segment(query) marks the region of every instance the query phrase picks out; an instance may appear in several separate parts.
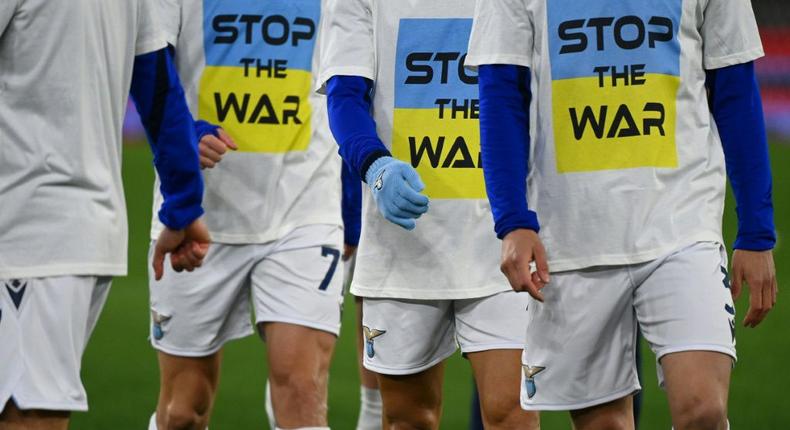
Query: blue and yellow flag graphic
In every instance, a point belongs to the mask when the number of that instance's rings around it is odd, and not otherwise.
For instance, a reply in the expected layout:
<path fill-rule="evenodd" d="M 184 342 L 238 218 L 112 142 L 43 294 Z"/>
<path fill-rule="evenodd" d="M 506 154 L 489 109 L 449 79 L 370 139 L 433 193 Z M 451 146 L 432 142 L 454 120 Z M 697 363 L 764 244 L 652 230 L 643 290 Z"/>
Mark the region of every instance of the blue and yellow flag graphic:
<path fill-rule="evenodd" d="M 479 99 L 476 75 L 463 68 L 472 24 L 472 19 L 427 19 L 404 19 L 400 21 L 397 45 L 395 79 L 395 105 L 393 123 L 392 152 L 395 157 L 412 163 L 426 184 L 425 194 L 434 199 L 484 199 L 486 195 L 480 160 L 479 115 Z"/>
<path fill-rule="evenodd" d="M 312 85 L 312 61 L 321 10 L 320 0 L 273 0 L 269 1 L 243 0 L 204 0 L 204 46 L 206 66 L 201 78 L 199 92 L 199 117 L 222 126 L 233 136 L 241 151 L 277 153 L 306 150 L 310 144 L 312 110 L 308 100 Z"/>
<path fill-rule="evenodd" d="M 646 167 L 675 168 L 678 164 L 676 143 L 677 99 L 680 82 L 680 46 L 678 35 L 682 10 L 682 0 L 666 0 L 624 1 L 592 0 L 584 2 L 582 8 L 576 0 L 553 0 L 548 2 L 549 45 L 552 77 L 552 106 L 557 168 L 560 173 L 582 172 Z"/>

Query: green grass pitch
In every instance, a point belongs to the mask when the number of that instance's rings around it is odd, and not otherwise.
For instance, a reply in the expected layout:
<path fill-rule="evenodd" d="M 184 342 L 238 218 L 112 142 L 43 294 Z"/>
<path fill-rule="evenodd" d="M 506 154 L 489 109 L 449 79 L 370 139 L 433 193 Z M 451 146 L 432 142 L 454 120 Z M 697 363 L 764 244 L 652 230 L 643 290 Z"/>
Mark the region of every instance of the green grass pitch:
<path fill-rule="evenodd" d="M 80 430 L 146 430 L 148 420 L 155 407 L 158 389 L 158 371 L 156 357 L 147 340 L 149 317 L 146 266 L 151 208 L 152 172 L 149 150 L 143 145 L 126 145 L 124 156 L 124 177 L 130 224 L 129 276 L 115 280 L 108 302 L 84 357 L 82 374 L 90 397 L 90 412 L 74 414 L 72 428 Z M 790 355 L 790 336 L 786 333 L 790 319 L 790 299 L 781 294 L 778 307 L 758 329 L 738 329 L 739 362 L 734 371 L 730 400 L 730 420 L 734 429 L 785 429 L 790 419 L 787 360 Z M 267 429 L 263 404 L 265 374 L 264 347 L 256 336 L 230 343 L 225 351 L 220 388 L 211 425 L 212 430 Z M 354 344 L 353 301 L 347 300 L 343 332 L 339 340 L 331 371 L 329 417 L 332 428 L 340 430 L 353 429 L 357 414 L 359 397 Z M 780 241 L 775 255 L 781 290 L 785 290 L 790 280 L 790 252 L 782 240 L 788 232 L 790 216 L 790 145 L 775 144 L 771 146 L 774 177 L 774 194 Z M 442 429 L 466 429 L 469 412 L 471 376 L 468 364 L 458 354 L 449 361 L 445 384 L 445 399 Z M 663 392 L 656 385 L 655 367 L 652 354 L 643 344 L 645 360 L 644 386 L 645 397 L 642 430 L 670 429 L 667 405 Z M 566 414 L 554 413 L 543 415 L 543 429 L 570 429 Z M 732 199 L 728 198 L 725 225 L 727 243 L 732 244 L 735 221 Z M 743 317 L 748 303 L 744 294 L 737 306 L 739 323 Z"/>

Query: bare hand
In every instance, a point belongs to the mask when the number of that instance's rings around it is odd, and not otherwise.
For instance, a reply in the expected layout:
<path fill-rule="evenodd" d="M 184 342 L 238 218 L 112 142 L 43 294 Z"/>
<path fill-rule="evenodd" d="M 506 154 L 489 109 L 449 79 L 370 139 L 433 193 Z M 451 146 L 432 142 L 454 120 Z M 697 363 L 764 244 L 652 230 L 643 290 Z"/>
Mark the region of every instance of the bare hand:
<path fill-rule="evenodd" d="M 535 231 L 526 229 L 517 229 L 507 234 L 502 243 L 501 271 L 505 274 L 514 291 L 526 291 L 536 300 L 543 302 L 544 298 L 540 290 L 549 282 L 549 270 L 547 262 L 546 252 L 538 235 Z M 534 261 L 537 270 L 532 273 L 531 266 Z"/>
<path fill-rule="evenodd" d="M 217 129 L 218 137 L 210 133 L 203 136 L 199 143 L 199 152 L 201 168 L 213 168 L 219 163 L 228 149 L 236 151 L 238 147 L 230 136 L 221 128 Z"/>
<path fill-rule="evenodd" d="M 760 324 L 776 303 L 778 288 L 772 251 L 752 251 L 736 249 L 733 254 L 732 263 L 732 282 L 731 291 L 733 299 L 737 299 L 741 293 L 744 281 L 750 289 L 749 308 L 743 322 L 744 326 L 753 328 Z"/>
<path fill-rule="evenodd" d="M 342 256 L 342 261 L 347 261 L 351 259 L 355 253 L 358 247 L 354 245 L 344 244 L 344 250 Z"/>
<path fill-rule="evenodd" d="M 175 271 L 180 272 L 184 270 L 191 271 L 202 265 L 203 260 L 207 254 L 210 242 L 210 236 L 206 226 L 201 219 L 197 219 L 183 230 L 174 230 L 166 228 L 161 232 L 156 242 L 152 264 L 157 282 L 162 278 L 164 271 L 164 262 L 166 254 L 170 254 L 171 265 Z"/>

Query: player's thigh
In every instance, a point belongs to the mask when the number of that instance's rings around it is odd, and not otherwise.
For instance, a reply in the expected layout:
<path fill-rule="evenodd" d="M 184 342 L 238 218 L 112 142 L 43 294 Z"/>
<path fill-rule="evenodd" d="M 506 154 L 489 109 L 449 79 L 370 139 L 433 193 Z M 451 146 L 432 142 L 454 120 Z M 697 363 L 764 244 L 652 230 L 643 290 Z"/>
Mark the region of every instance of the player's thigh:
<path fill-rule="evenodd" d="M 285 323 L 329 333 L 339 335 L 343 298 L 343 263 L 340 257 L 340 245 L 342 241 L 342 230 L 336 226 L 326 225 L 314 225 L 297 229 L 273 245 L 264 258 L 257 262 L 252 271 L 253 301 L 257 324 L 266 323 Z"/>
<path fill-rule="evenodd" d="M 325 389 L 328 371 L 336 340 L 335 334 L 329 332 L 295 324 L 274 322 L 261 323 L 263 336 L 267 346 L 266 350 L 270 371 L 270 377 L 275 385 L 289 385 L 316 384 L 318 389 Z"/>
<path fill-rule="evenodd" d="M 417 373 L 396 375 L 384 374 L 377 374 L 383 404 L 384 420 L 388 428 L 392 427 L 397 428 L 437 428 L 441 418 L 442 398 L 442 387 L 444 375 L 444 362 L 440 362 Z"/>
<path fill-rule="evenodd" d="M 661 360 L 664 378 L 664 383 L 675 428 L 688 428 L 682 424 L 701 420 L 705 422 L 718 419 L 723 422 L 727 415 L 727 404 L 732 363 L 732 358 L 728 355 L 717 352 L 707 351 L 687 351 L 665 354 Z"/>
<path fill-rule="evenodd" d="M 470 353 L 466 355 L 472 366 L 476 385 L 479 393 L 481 412 L 486 428 L 497 429 L 514 429 L 535 430 L 539 428 L 538 412 L 523 410 L 520 406 L 521 355 L 522 349 L 493 349 Z"/>
<path fill-rule="evenodd" d="M 635 365 L 636 321 L 633 309 L 633 285 L 626 268 L 601 268 L 575 271 L 553 273 L 551 283 L 543 289 L 545 300 L 542 304 L 530 298 L 526 341 L 522 361 L 522 407 L 528 410 L 576 410 L 607 403 L 630 395 L 640 389 Z"/>
<path fill-rule="evenodd" d="M 455 322 L 458 341 L 462 351 L 471 363 L 479 392 L 483 417 L 488 428 L 537 428 L 536 417 L 522 410 L 519 404 L 521 365 L 521 356 L 526 338 L 528 295 L 508 290 L 490 296 L 455 301 Z"/>
<path fill-rule="evenodd" d="M 27 410 L 27 411 L 18 409 L 13 401 L 9 401 L 0 412 L 0 430 L 67 430 L 69 425 L 70 413 L 65 411 Z"/>
<path fill-rule="evenodd" d="M 673 353 L 689 351 L 706 351 L 719 353 L 727 357 L 725 361 L 733 362 L 736 358 L 735 343 L 734 307 L 726 270 L 727 264 L 726 255 L 720 244 L 701 242 L 672 253 L 643 268 L 647 275 L 635 291 L 634 302 L 642 333 L 655 353 L 659 364 L 659 382 L 663 383 L 663 357 Z M 699 362 L 696 366 L 703 374 L 706 369 L 705 363 Z M 694 384 L 688 383 L 688 389 L 695 388 Z"/>
<path fill-rule="evenodd" d="M 20 410 L 87 411 L 87 397 L 80 378 L 82 355 L 109 292 L 111 279 L 106 277 L 63 276 L 44 278 L 0 280 L 3 289 L 0 294 L 0 343 L 6 347 L 0 348 L 0 362 L 4 363 L 0 368 L 0 404 L 4 404 L 12 397 Z"/>
<path fill-rule="evenodd" d="M 451 300 L 417 300 L 374 298 L 364 297 L 363 302 L 362 326 L 364 341 L 364 367 L 379 374 L 390 375 L 415 375 L 433 367 L 457 351 L 453 313 Z"/>
<path fill-rule="evenodd" d="M 221 350 L 204 357 L 185 357 L 172 355 L 159 351 L 158 356 L 160 371 L 160 392 L 158 409 L 159 413 L 168 416 L 207 416 L 212 408 L 219 381 L 221 358 Z"/>
<path fill-rule="evenodd" d="M 184 357 L 205 357 L 215 354 L 227 341 L 252 334 L 250 319 L 250 276 L 257 248 L 253 245 L 230 245 L 217 243 L 212 246 L 200 270 L 177 273 L 166 263 L 164 277 L 157 282 L 149 272 L 149 282 L 151 317 L 151 328 L 150 337 L 153 347 L 170 355 Z M 151 259 L 154 244 L 148 254 Z"/>
<path fill-rule="evenodd" d="M 635 423 L 633 415 L 633 395 L 612 400 L 612 401 L 586 408 L 571 411 L 571 416 L 574 428 L 574 430 L 598 430 L 602 429 L 613 430 L 631 430 L 635 428 Z"/>

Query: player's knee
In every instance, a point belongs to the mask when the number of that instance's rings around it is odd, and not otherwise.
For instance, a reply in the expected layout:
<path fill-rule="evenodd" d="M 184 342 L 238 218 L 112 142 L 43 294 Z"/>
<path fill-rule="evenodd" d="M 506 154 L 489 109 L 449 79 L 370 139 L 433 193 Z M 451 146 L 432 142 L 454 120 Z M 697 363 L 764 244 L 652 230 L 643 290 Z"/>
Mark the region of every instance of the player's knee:
<path fill-rule="evenodd" d="M 158 430 L 204 430 L 208 422 L 208 409 L 198 408 L 190 405 L 175 403 L 171 403 L 165 410 L 160 422 L 164 421 L 164 428 Z"/>
<path fill-rule="evenodd" d="M 440 416 L 440 411 L 428 408 L 414 408 L 407 410 L 389 411 L 385 408 L 386 421 L 389 425 L 387 430 L 434 430 L 439 428 Z"/>
<path fill-rule="evenodd" d="M 583 416 L 571 414 L 574 418 L 574 428 L 602 430 L 629 430 L 634 428 L 634 424 L 633 417 L 629 414 L 610 411 L 598 411 L 591 414 L 588 412 Z"/>
<path fill-rule="evenodd" d="M 494 411 L 485 411 L 483 417 L 485 424 L 485 428 L 494 430 L 503 429 L 520 429 L 537 430 L 540 428 L 539 419 L 539 414 L 536 412 L 522 410 L 517 404 L 515 407 L 504 408 Z"/>
<path fill-rule="evenodd" d="M 712 399 L 707 399 L 697 398 L 684 404 L 677 415 L 674 419 L 676 430 L 718 430 L 727 428 L 727 413 L 726 406 L 723 402 Z"/>
<path fill-rule="evenodd" d="M 319 406 L 322 395 L 326 390 L 326 377 L 306 372 L 285 372 L 279 371 L 270 373 L 269 377 L 273 392 L 276 392 L 277 398 L 297 402 L 302 405 L 309 406 L 314 408 Z"/>

